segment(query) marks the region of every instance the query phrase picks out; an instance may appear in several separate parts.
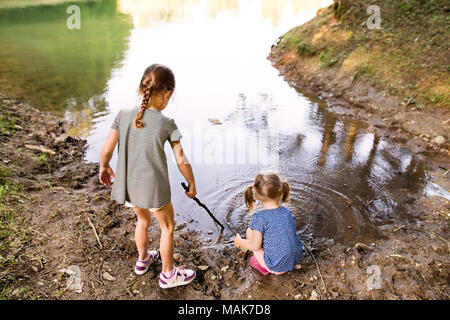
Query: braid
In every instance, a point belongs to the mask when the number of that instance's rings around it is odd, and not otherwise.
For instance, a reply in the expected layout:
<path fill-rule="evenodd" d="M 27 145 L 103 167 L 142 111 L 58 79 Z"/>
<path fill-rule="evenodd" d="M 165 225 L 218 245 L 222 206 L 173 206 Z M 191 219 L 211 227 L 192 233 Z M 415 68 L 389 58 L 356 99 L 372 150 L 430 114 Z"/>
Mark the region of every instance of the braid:
<path fill-rule="evenodd" d="M 134 124 L 137 129 L 140 129 L 144 127 L 143 119 L 143 115 L 145 110 L 149 105 L 153 95 L 159 93 L 164 93 L 165 91 L 169 91 L 173 92 L 175 88 L 175 78 L 172 71 L 168 68 L 162 65 L 158 64 L 153 64 L 146 69 L 140 83 L 139 87 L 139 91 L 142 96 L 142 100 L 140 108 L 140 111 L 134 120 Z"/>
<path fill-rule="evenodd" d="M 135 118 L 134 123 L 136 128 L 139 129 L 143 128 L 144 125 L 142 120 L 144 112 L 146 107 L 150 102 L 151 97 L 153 89 L 152 82 L 152 78 L 148 78 L 143 81 L 142 86 L 142 90 L 143 96 L 141 105 L 141 109 L 137 116 Z"/>

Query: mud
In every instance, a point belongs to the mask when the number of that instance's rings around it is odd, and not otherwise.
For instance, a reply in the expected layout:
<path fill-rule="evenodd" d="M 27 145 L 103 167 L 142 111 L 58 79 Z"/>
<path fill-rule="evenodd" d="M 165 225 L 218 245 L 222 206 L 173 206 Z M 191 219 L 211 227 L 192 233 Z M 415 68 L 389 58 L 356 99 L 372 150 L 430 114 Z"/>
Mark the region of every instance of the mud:
<path fill-rule="evenodd" d="M 110 190 L 98 182 L 98 165 L 82 161 L 86 142 L 65 135 L 65 122 L 8 97 L 0 96 L 1 118 L 15 124 L 7 130 L 2 130 L 0 134 L 2 165 L 12 169 L 7 182 L 18 187 L 17 195 L 3 198 L 4 204 L 14 212 L 14 231 L 8 236 L 1 236 L 0 294 L 3 299 L 448 299 L 450 262 L 448 235 L 449 202 L 441 197 L 428 198 L 424 196 L 416 200 L 411 220 L 403 225 L 379 227 L 383 239 L 370 243 L 344 246 L 332 240 L 320 241 L 312 237 L 304 242 L 311 251 L 312 257 L 306 249 L 301 264 L 294 270 L 282 276 L 263 276 L 252 270 L 248 263 L 251 253 L 236 249 L 231 243 L 219 244 L 191 229 L 188 221 L 182 221 L 176 212 L 175 255 L 176 264 L 197 270 L 197 277 L 191 285 L 163 291 L 157 284 L 161 265 L 159 261 L 145 276 L 135 276 L 133 270 L 137 255 L 134 240 L 135 217 L 131 209 L 119 205 L 110 199 Z M 444 164 L 433 161 L 430 173 L 438 183 L 448 189 L 449 183 Z M 60 271 L 77 265 L 81 273 L 78 292 L 69 286 L 72 276 Z M 160 229 L 155 219 L 149 232 L 150 248 L 158 248 Z M 55 155 L 46 154 L 24 148 L 25 144 L 40 145 L 55 151 Z"/>

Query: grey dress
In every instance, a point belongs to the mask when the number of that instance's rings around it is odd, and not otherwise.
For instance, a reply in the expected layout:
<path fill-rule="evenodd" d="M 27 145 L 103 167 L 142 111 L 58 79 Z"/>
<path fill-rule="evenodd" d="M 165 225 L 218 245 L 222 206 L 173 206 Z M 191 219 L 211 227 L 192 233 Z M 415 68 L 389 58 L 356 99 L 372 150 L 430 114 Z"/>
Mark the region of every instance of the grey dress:
<path fill-rule="evenodd" d="M 173 119 L 168 118 L 159 111 L 146 109 L 143 116 L 144 127 L 140 129 L 134 128 L 134 119 L 139 112 L 141 108 L 121 109 L 110 128 L 118 130 L 118 158 L 112 190 L 111 197 L 119 203 L 131 202 L 134 206 L 147 209 L 152 208 L 160 208 L 171 201 L 171 194 L 168 174 L 167 161 L 164 146 L 166 141 L 178 141 L 182 137 Z"/>

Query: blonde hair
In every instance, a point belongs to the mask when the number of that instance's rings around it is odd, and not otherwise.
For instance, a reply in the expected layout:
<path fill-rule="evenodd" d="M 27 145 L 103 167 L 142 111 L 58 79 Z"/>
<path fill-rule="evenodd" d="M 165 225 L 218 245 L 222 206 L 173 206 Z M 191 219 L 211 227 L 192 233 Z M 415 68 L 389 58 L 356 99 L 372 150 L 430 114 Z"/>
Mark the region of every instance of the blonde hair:
<path fill-rule="evenodd" d="M 244 202 L 251 212 L 256 201 L 253 194 L 253 188 L 259 194 L 263 196 L 273 200 L 277 199 L 281 197 L 282 203 L 289 203 L 289 197 L 290 187 L 288 181 L 281 181 L 280 177 L 275 173 L 259 173 L 256 177 L 252 186 L 248 186 L 244 193 Z"/>

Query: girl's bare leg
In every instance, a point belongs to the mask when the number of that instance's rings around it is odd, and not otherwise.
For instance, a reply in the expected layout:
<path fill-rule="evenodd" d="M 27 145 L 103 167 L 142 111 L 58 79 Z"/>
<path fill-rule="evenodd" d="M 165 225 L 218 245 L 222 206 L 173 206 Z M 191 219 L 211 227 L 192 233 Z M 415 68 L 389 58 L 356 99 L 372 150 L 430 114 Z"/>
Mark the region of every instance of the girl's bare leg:
<path fill-rule="evenodd" d="M 138 219 L 136 226 L 135 233 L 135 240 L 136 244 L 139 254 L 139 259 L 144 260 L 148 258 L 148 229 L 150 225 L 151 221 L 151 214 L 149 210 L 136 207 L 133 207 Z"/>
<path fill-rule="evenodd" d="M 162 271 L 165 273 L 170 273 L 173 269 L 173 263 L 174 241 L 174 229 L 175 225 L 174 216 L 174 210 L 171 202 L 156 211 L 152 212 L 155 216 L 159 222 L 161 230 L 160 247 L 160 251 L 162 262 Z"/>

